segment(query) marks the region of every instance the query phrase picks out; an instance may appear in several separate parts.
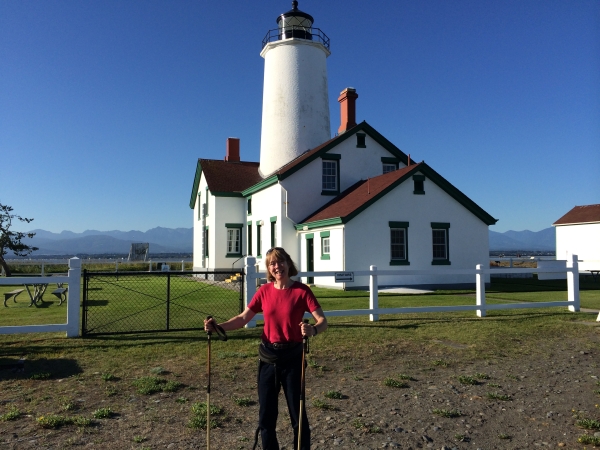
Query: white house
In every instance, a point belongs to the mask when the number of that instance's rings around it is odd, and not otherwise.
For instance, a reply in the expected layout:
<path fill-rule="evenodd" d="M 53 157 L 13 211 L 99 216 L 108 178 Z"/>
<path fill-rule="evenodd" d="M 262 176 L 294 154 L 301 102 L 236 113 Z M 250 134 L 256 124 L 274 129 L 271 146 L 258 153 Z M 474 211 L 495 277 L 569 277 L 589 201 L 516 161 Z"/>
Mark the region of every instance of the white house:
<path fill-rule="evenodd" d="M 555 222 L 553 225 L 556 229 L 556 260 L 568 259 L 568 255 L 577 255 L 580 261 L 579 266 L 579 270 L 600 270 L 600 204 L 576 206 Z"/>
<path fill-rule="evenodd" d="M 244 255 L 254 255 L 260 263 L 267 250 L 274 246 L 284 246 L 302 271 L 348 271 L 367 270 L 373 263 L 380 269 L 473 269 L 489 260 L 488 227 L 497 221 L 424 162 L 416 163 L 367 123 L 356 123 L 356 90 L 348 87 L 340 94 L 341 123 L 336 136 L 330 137 L 326 59 L 329 55 L 329 38 L 320 30 L 312 27 L 313 18 L 297 9 L 297 2 L 293 2 L 294 9 L 278 17 L 278 29 L 268 32 L 261 55 L 265 58 L 265 68 L 260 163 L 240 161 L 240 139 L 228 138 L 225 160 L 198 159 L 189 208 L 194 209 L 194 269 L 216 271 L 242 267 Z M 418 285 L 423 286 L 474 285 L 473 275 L 402 276 L 380 278 L 380 285 Z M 357 277 L 353 283 L 335 284 L 333 279 L 321 278 L 304 280 L 319 285 L 350 289 L 368 286 L 368 279 Z"/>

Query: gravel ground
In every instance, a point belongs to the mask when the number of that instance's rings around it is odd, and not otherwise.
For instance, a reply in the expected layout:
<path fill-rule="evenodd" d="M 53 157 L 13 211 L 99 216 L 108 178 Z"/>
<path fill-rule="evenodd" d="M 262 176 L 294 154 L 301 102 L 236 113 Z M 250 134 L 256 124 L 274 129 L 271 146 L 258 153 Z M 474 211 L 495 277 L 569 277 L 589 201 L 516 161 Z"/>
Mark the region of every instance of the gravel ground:
<path fill-rule="evenodd" d="M 433 341 L 424 348 L 412 348 L 404 343 L 385 343 L 374 348 L 369 356 L 319 354 L 318 348 L 311 353 L 307 373 L 307 412 L 311 425 L 314 450 L 337 448 L 466 449 L 593 448 L 577 442 L 580 435 L 599 436 L 600 430 L 578 428 L 578 419 L 600 420 L 600 327 L 591 325 L 588 339 L 566 339 L 547 342 L 519 357 L 507 357 L 500 354 L 483 359 L 466 352 L 466 347 L 450 341 Z M 0 449 L 54 449 L 71 448 L 126 449 L 173 449 L 206 448 L 206 431 L 189 427 L 192 404 L 205 401 L 206 368 L 201 364 L 176 358 L 163 363 L 162 378 L 184 384 L 178 391 L 141 395 L 131 383 L 142 372 L 118 373 L 116 379 L 105 381 L 100 373 L 89 371 L 68 378 L 33 380 L 17 374 L 0 374 L 0 415 L 16 409 L 22 414 L 14 420 L 0 420 Z M 256 357 L 220 357 L 217 349 L 214 354 L 211 403 L 223 408 L 223 414 L 216 417 L 220 425 L 211 431 L 211 449 L 252 449 L 258 409 L 255 389 Z M 67 425 L 54 429 L 41 427 L 36 419 L 51 413 L 72 417 L 92 417 L 95 411 L 109 407 L 113 413 L 110 418 L 94 419 L 89 427 Z M 285 402 L 281 397 L 279 428 L 281 449 L 293 450 Z"/>

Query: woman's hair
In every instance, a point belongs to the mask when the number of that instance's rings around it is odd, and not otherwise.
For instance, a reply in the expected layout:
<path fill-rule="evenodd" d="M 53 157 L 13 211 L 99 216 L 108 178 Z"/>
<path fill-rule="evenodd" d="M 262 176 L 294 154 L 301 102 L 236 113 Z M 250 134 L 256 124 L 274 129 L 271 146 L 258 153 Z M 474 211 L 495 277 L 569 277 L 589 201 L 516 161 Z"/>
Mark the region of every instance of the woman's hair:
<path fill-rule="evenodd" d="M 267 280 L 270 282 L 275 281 L 275 279 L 271 274 L 269 270 L 269 266 L 271 261 L 275 259 L 279 261 L 286 261 L 288 265 L 288 276 L 291 277 L 297 275 L 298 271 L 295 265 L 290 256 L 283 248 L 279 247 L 273 247 L 266 252 L 265 264 L 267 269 Z"/>

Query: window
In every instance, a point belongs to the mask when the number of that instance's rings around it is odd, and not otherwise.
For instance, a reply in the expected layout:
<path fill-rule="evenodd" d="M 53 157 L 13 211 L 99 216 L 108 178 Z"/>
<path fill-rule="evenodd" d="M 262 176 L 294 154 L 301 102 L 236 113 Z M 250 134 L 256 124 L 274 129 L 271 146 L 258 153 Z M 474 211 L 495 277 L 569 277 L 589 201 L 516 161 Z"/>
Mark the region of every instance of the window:
<path fill-rule="evenodd" d="M 366 134 L 362 133 L 357 133 L 356 135 L 357 139 L 357 143 L 356 147 L 359 148 L 366 148 Z"/>
<path fill-rule="evenodd" d="M 397 169 L 396 165 L 392 164 L 383 163 L 383 174 L 384 174 L 395 171 Z"/>
<path fill-rule="evenodd" d="M 206 189 L 206 198 L 204 215 L 207 216 L 209 215 L 209 190 L 207 186 Z"/>
<path fill-rule="evenodd" d="M 261 224 L 259 223 L 257 223 L 256 227 L 256 231 L 257 251 L 257 257 L 261 257 L 261 249 L 262 245 L 261 238 Z"/>
<path fill-rule="evenodd" d="M 207 225 L 204 230 L 203 240 L 204 256 L 206 258 L 210 257 L 209 256 L 208 246 L 209 242 L 209 228 Z"/>
<path fill-rule="evenodd" d="M 252 199 L 250 196 L 247 200 L 247 215 L 251 215 L 252 213 Z"/>
<path fill-rule="evenodd" d="M 339 160 L 341 159 L 341 155 L 337 154 L 326 154 L 322 156 L 322 195 L 337 195 L 339 192 L 339 177 L 340 173 L 339 166 Z"/>
<path fill-rule="evenodd" d="M 241 256 L 241 233 L 243 224 L 234 224 L 226 223 L 226 257 L 237 257 Z"/>
<path fill-rule="evenodd" d="M 387 157 L 383 157 L 381 158 L 382 166 L 382 173 L 385 174 L 394 171 L 398 169 L 399 160 L 397 158 Z"/>
<path fill-rule="evenodd" d="M 325 231 L 320 233 L 321 241 L 321 260 L 329 260 L 330 258 L 330 233 L 329 231 Z"/>
<path fill-rule="evenodd" d="M 423 195 L 425 194 L 424 187 L 425 176 L 423 175 L 414 175 L 413 178 L 414 185 L 414 189 L 413 193 L 416 194 Z"/>
<path fill-rule="evenodd" d="M 408 230 L 409 222 L 401 222 L 389 221 L 390 233 L 390 265 L 409 265 L 410 263 L 408 259 Z"/>
<path fill-rule="evenodd" d="M 450 223 L 443 223 L 431 222 L 432 232 L 432 248 L 433 256 L 432 265 L 450 265 L 449 254 L 449 233 Z"/>
<path fill-rule="evenodd" d="M 276 222 L 277 218 L 276 216 L 270 218 L 271 226 L 271 248 L 276 247 L 277 245 L 277 231 Z"/>
<path fill-rule="evenodd" d="M 252 222 L 248 222 L 247 227 L 247 255 L 252 255 Z"/>

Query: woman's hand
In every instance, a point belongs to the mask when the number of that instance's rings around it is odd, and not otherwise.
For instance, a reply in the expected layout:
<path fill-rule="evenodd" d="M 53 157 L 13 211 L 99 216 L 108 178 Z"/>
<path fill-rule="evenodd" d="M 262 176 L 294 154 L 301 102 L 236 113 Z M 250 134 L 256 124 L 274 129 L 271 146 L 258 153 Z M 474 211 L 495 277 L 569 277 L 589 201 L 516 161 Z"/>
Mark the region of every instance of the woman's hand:
<path fill-rule="evenodd" d="M 205 319 L 204 322 L 204 330 L 207 332 L 216 332 L 216 321 L 212 318 L 208 319 L 209 320 Z"/>
<path fill-rule="evenodd" d="M 317 333 L 314 326 L 308 323 L 301 322 L 300 324 L 301 330 L 303 337 L 311 337 L 316 335 Z"/>

